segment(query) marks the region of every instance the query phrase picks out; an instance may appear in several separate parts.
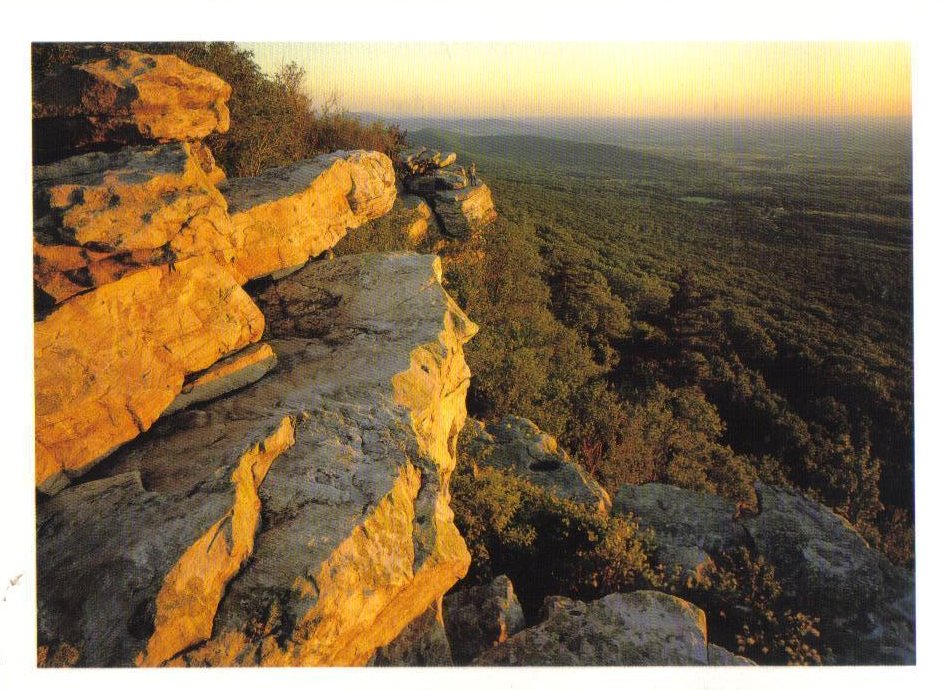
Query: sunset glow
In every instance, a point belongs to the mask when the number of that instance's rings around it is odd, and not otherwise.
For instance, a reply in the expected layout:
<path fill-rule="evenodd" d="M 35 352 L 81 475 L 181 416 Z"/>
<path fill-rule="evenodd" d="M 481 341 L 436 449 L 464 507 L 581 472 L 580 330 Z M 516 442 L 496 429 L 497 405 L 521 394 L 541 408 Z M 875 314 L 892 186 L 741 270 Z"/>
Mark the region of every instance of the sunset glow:
<path fill-rule="evenodd" d="M 905 43 L 787 43 L 305 43 L 245 44 L 267 72 L 293 60 L 306 69 L 311 95 L 319 102 L 335 91 L 347 108 L 358 111 L 436 116 L 652 116 L 656 117 L 883 116 L 911 115 L 910 48 Z"/>

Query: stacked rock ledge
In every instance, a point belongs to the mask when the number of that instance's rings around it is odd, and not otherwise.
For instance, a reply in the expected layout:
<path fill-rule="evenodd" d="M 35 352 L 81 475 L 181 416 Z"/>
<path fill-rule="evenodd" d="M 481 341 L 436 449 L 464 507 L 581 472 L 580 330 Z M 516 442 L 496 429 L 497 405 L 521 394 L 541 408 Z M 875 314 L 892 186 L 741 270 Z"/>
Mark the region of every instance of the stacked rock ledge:
<path fill-rule="evenodd" d="M 115 452 L 99 480 L 71 487 L 38 507 L 40 642 L 46 650 L 76 649 L 78 665 L 361 665 L 440 599 L 466 571 L 471 558 L 452 521 L 447 485 L 455 462 L 455 441 L 463 424 L 469 375 L 461 347 L 477 330 L 441 287 L 440 260 L 427 254 L 357 255 L 312 264 L 263 291 L 257 300 L 268 321 L 267 342 L 278 356 L 278 366 L 256 383 L 158 421 L 146 434 Z"/>

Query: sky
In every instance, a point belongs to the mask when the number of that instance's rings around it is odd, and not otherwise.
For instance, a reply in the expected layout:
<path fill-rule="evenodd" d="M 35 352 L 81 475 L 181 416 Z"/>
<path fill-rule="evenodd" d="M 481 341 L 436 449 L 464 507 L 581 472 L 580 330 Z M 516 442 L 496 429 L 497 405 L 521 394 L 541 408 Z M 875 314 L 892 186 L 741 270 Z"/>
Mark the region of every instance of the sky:
<path fill-rule="evenodd" d="M 321 43 L 243 43 L 268 73 L 293 60 L 306 69 L 309 92 L 317 104 L 335 92 L 344 106 L 353 111 L 418 116 L 466 116 L 665 117 L 886 116 L 911 115 L 910 52 L 908 43 L 868 42 L 681 42 L 563 43 L 541 42 L 485 43 Z"/>

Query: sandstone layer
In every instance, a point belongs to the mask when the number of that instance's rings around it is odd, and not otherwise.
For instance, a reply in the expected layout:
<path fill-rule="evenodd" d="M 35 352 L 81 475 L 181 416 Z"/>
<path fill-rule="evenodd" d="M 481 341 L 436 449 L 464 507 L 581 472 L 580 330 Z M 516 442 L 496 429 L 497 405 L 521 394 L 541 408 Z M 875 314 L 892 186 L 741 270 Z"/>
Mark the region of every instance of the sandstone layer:
<path fill-rule="evenodd" d="M 465 395 L 470 377 L 461 347 L 477 330 L 442 289 L 440 262 L 433 256 L 364 254 L 314 263 L 267 288 L 257 299 L 267 319 L 267 341 L 278 357 L 278 366 L 255 384 L 163 419 L 96 470 L 97 480 L 70 488 L 38 506 L 39 634 L 47 659 L 69 658 L 82 665 L 361 665 L 396 638 L 407 624 L 435 605 L 468 568 L 469 555 L 453 523 L 447 487 L 454 466 L 456 439 L 465 419 Z"/>
<path fill-rule="evenodd" d="M 34 168 L 34 284 L 56 303 L 77 293 L 105 284 L 143 267 L 168 263 L 199 255 L 216 255 L 221 262 L 232 261 L 232 226 L 225 201 L 214 185 L 212 156 L 197 143 L 177 143 L 146 147 L 130 147 L 114 153 L 90 153 Z"/>
<path fill-rule="evenodd" d="M 229 127 L 228 102 L 232 88 L 215 74 L 191 65 L 172 55 L 149 55 L 130 50 L 117 50 L 90 58 L 82 64 L 63 67 L 56 73 L 34 82 L 32 100 L 34 160 L 40 163 L 98 147 L 200 139 L 214 132 L 225 133 Z"/>
<path fill-rule="evenodd" d="M 603 513 L 607 512 L 611 506 L 611 500 L 607 492 L 580 466 L 571 460 L 567 452 L 558 446 L 556 439 L 538 428 L 532 421 L 519 417 L 508 415 L 500 420 L 486 424 L 472 419 L 462 439 L 463 451 L 474 460 L 476 468 L 487 467 L 501 470 L 547 491 L 560 498 L 573 501 Z"/>
<path fill-rule="evenodd" d="M 641 526 L 655 530 L 656 558 L 662 565 L 690 570 L 704 566 L 720 553 L 743 545 L 772 564 L 789 606 L 820 618 L 821 643 L 831 648 L 836 664 L 912 664 L 915 658 L 915 628 L 914 585 L 911 575 L 894 565 L 867 544 L 848 522 L 826 507 L 791 490 L 760 484 L 756 486 L 760 511 L 735 517 L 735 504 L 720 497 L 701 494 L 661 484 L 652 483 L 639 486 L 624 486 L 617 493 L 612 513 L 634 515 Z"/>
<path fill-rule="evenodd" d="M 174 265 L 148 268 L 68 301 L 34 328 L 36 407 L 36 485 L 43 492 L 55 492 L 129 440 L 148 429 L 181 391 L 185 376 L 206 368 L 223 356 L 261 338 L 265 320 L 258 308 L 227 272 L 220 270 L 213 260 L 195 258 Z"/>
<path fill-rule="evenodd" d="M 749 661 L 723 650 L 723 654 L 710 652 L 715 646 L 707 643 L 706 617 L 703 611 L 682 599 L 658 592 L 640 591 L 627 594 L 612 594 L 596 601 L 587 603 L 560 597 L 549 597 L 545 605 L 545 621 L 526 629 L 477 657 L 475 665 L 500 666 L 587 666 L 663 666 L 725 664 L 733 663 L 747 665 Z"/>
<path fill-rule="evenodd" d="M 391 161 L 381 153 L 359 151 L 334 153 L 268 171 L 255 178 L 239 178 L 226 181 L 214 165 L 211 152 L 198 142 L 129 148 L 113 153 L 90 153 L 34 168 L 34 284 L 54 304 L 148 266 L 166 264 L 196 256 L 210 256 L 241 282 L 302 264 L 337 243 L 348 230 L 388 212 L 395 200 L 396 192 Z M 220 180 L 225 196 L 214 186 Z"/>
<path fill-rule="evenodd" d="M 248 279 L 257 278 L 298 265 L 334 246 L 349 230 L 388 212 L 396 199 L 395 176 L 390 158 L 380 153 L 363 151 L 340 151 L 265 172 L 257 177 L 231 179 L 221 185 L 233 222 L 233 242 L 237 256 L 235 268 Z"/>

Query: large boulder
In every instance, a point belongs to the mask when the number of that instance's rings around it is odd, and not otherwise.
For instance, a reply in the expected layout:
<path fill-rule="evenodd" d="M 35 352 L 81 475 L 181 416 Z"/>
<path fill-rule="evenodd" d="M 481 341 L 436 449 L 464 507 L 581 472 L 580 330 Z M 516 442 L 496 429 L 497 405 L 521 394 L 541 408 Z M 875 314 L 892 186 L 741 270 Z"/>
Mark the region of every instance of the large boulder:
<path fill-rule="evenodd" d="M 467 570 L 470 558 L 448 505 L 448 482 L 455 463 L 455 439 L 463 424 L 469 374 L 461 346 L 477 330 L 442 288 L 439 258 L 412 254 L 364 254 L 317 262 L 266 288 L 258 297 L 278 366 L 257 383 L 161 420 L 95 470 L 95 481 L 73 487 L 38 505 L 39 637 L 47 660 L 70 660 L 82 665 L 362 665 L 438 601 Z"/>
<path fill-rule="evenodd" d="M 237 256 L 235 268 L 248 279 L 257 278 L 299 265 L 333 247 L 349 230 L 388 212 L 396 199 L 395 175 L 390 159 L 382 153 L 362 151 L 340 151 L 264 172 L 257 177 L 230 179 L 219 186 L 228 204 L 234 228 L 234 245 Z"/>
<path fill-rule="evenodd" d="M 604 488 L 600 485 L 559 446 L 555 438 L 539 429 L 532 421 L 510 414 L 499 420 L 485 424 L 473 419 L 462 438 L 462 450 L 473 458 L 477 468 L 494 468 L 511 474 L 560 498 L 573 501 L 600 512 L 607 512 L 611 506 L 611 500 Z"/>
<path fill-rule="evenodd" d="M 230 123 L 227 102 L 231 94 L 231 87 L 215 74 L 193 66 L 172 55 L 149 55 L 130 50 L 117 50 L 112 52 L 89 51 L 81 64 L 62 67 L 57 72 L 34 81 L 32 99 L 34 162 L 42 163 L 76 153 L 106 146 L 201 139 L 214 132 L 227 132 Z"/>
<path fill-rule="evenodd" d="M 477 657 L 474 665 L 491 666 L 663 666 L 750 663 L 727 652 L 713 652 L 707 641 L 706 617 L 703 611 L 688 602 L 673 596 L 653 591 L 639 591 L 628 594 L 616 593 L 588 603 L 557 597 L 549 598 L 545 606 L 546 618 L 536 626 L 526 629 Z"/>
<path fill-rule="evenodd" d="M 836 663 L 914 663 L 914 586 L 912 577 L 872 548 L 848 522 L 824 506 L 792 490 L 757 483 L 758 512 L 736 515 L 735 505 L 725 499 L 652 482 L 638 486 L 623 486 L 617 493 L 612 514 L 633 514 L 641 526 L 653 529 L 658 563 L 697 574 L 720 554 L 743 545 L 775 567 L 776 578 L 782 583 L 784 604 L 819 618 L 823 645 L 831 648 Z"/>
<path fill-rule="evenodd" d="M 493 222 L 497 217 L 490 190 L 486 184 L 479 182 L 461 189 L 454 189 L 438 191 L 430 199 L 435 212 L 445 232 L 454 237 L 465 237 Z"/>
<path fill-rule="evenodd" d="M 891 564 L 885 556 L 870 547 L 863 538 L 847 521 L 824 506 L 794 491 L 758 483 L 756 488 L 761 509 L 759 513 L 741 520 L 757 551 L 775 566 L 777 575 L 786 589 L 785 595 L 798 607 L 821 617 L 821 632 L 832 648 L 838 663 L 915 663 L 915 631 L 914 584 L 910 575 Z"/>
<path fill-rule="evenodd" d="M 666 484 L 651 483 L 642 485 L 624 485 L 617 491 L 612 510 L 612 515 L 633 515 L 641 528 L 653 530 L 655 538 L 654 560 L 670 569 L 679 568 L 684 574 L 695 575 L 713 563 L 711 555 L 732 549 L 746 541 L 746 534 L 742 524 L 735 519 L 736 507 L 731 501 L 713 494 L 697 493 Z"/>
<path fill-rule="evenodd" d="M 453 661 L 458 664 L 469 663 L 483 652 L 504 641 L 524 628 L 525 622 L 522 608 L 514 592 L 512 582 L 504 575 L 500 575 L 489 584 L 475 586 L 459 590 L 446 595 L 443 606 L 444 623 L 451 646 Z"/>
<path fill-rule="evenodd" d="M 71 479 L 80 476 L 122 444 L 147 430 L 182 390 L 186 376 L 206 368 L 224 356 L 260 339 L 264 326 L 264 316 L 237 283 L 211 259 L 195 258 L 173 265 L 148 268 L 70 300 L 34 327 L 36 410 L 36 485 L 43 492 L 54 492 L 64 487 Z"/>

